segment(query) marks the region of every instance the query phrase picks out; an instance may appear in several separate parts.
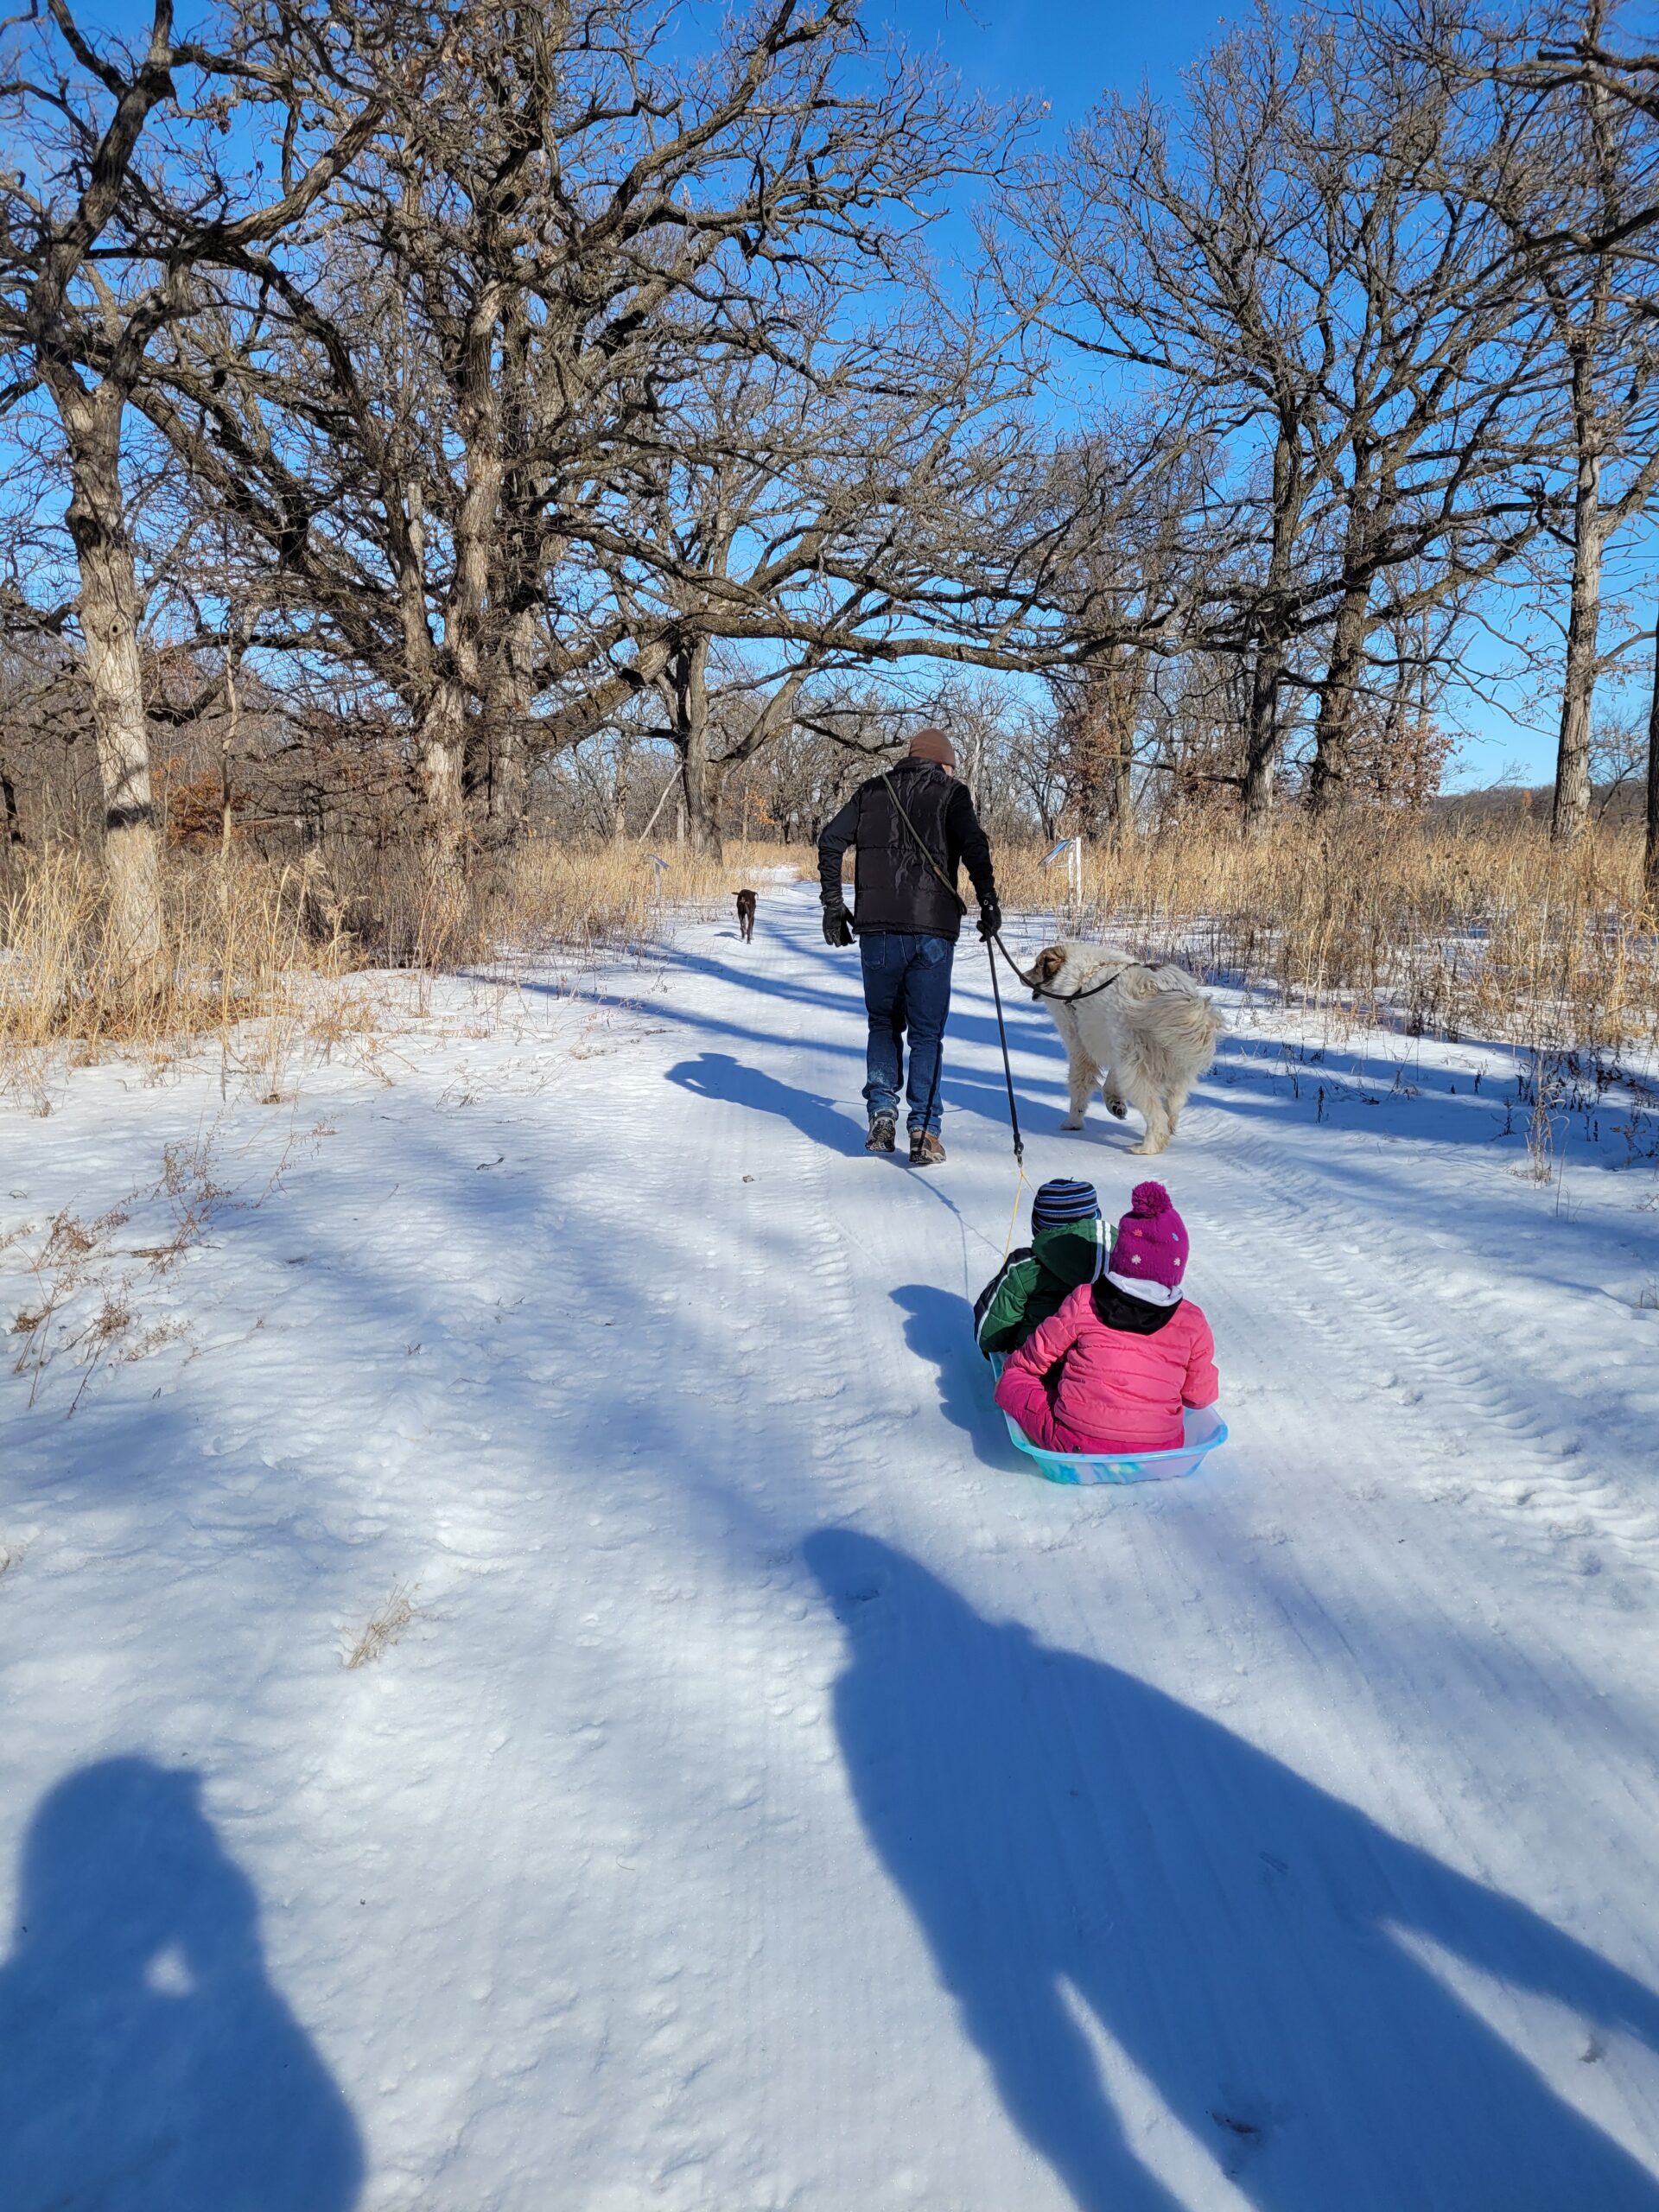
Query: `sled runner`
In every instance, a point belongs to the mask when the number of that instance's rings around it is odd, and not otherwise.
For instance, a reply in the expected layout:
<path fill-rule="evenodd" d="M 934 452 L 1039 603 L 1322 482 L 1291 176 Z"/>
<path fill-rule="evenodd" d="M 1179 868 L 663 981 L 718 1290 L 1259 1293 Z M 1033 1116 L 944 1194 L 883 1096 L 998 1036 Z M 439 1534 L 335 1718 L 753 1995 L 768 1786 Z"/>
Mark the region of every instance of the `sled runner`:
<path fill-rule="evenodd" d="M 1032 1459 L 1046 1479 L 1063 1484 L 1128 1484 L 1142 1481 L 1172 1479 L 1194 1473 L 1208 1453 L 1227 1440 L 1229 1431 L 1216 1408 L 1211 1408 L 1184 1414 L 1185 1440 L 1181 1447 L 1131 1454 L 1096 1455 L 1050 1452 L 1033 1444 L 1009 1414 L 1002 1414 L 1012 1443 Z M 990 1362 L 995 1373 L 1000 1376 L 1003 1362 L 998 1356 Z"/>

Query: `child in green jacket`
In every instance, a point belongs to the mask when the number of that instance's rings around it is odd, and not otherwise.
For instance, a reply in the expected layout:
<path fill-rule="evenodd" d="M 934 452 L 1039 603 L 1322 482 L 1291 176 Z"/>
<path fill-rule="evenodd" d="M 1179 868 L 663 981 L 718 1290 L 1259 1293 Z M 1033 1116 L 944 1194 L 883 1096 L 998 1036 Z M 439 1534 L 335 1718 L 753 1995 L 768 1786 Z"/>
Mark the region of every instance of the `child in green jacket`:
<path fill-rule="evenodd" d="M 1084 1181 L 1053 1179 L 1040 1185 L 1033 1200 L 1031 1246 L 1013 1251 L 975 1304 L 976 1342 L 984 1355 L 1006 1354 L 1022 1344 L 1037 1326 L 1053 1314 L 1075 1287 L 1099 1280 L 1105 1272 L 1110 1241 L 1103 1223 L 1100 1202 L 1093 1185 Z"/>

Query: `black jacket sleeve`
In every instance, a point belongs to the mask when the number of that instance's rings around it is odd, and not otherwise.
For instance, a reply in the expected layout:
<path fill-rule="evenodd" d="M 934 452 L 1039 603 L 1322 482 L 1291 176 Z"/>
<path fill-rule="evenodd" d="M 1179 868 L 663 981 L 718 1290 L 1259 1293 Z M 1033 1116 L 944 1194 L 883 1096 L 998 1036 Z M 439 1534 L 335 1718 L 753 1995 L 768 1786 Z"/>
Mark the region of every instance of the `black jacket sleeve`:
<path fill-rule="evenodd" d="M 855 793 L 820 832 L 817 842 L 822 905 L 828 910 L 845 904 L 842 872 L 845 853 L 856 836 L 861 791 Z"/>
<path fill-rule="evenodd" d="M 957 863 L 966 866 L 978 901 L 982 906 L 996 897 L 989 843 L 979 822 L 967 785 L 958 783 L 953 789 L 945 816 L 945 826 L 950 850 L 953 875 Z"/>

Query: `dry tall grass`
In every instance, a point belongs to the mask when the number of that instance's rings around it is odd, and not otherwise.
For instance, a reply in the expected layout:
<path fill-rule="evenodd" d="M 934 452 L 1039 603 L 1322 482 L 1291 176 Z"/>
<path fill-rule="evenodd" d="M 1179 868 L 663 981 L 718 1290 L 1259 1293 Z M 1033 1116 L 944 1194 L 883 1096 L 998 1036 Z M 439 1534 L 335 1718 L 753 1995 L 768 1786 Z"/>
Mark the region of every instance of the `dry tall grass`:
<path fill-rule="evenodd" d="M 762 878 L 768 868 L 815 874 L 810 848 L 734 844 L 721 864 L 630 843 L 574 849 L 537 841 L 446 877 L 416 848 L 318 865 L 174 856 L 166 874 L 167 955 L 148 995 L 136 1001 L 110 955 L 95 871 L 82 855 L 54 852 L 13 872 L 0 896 L 0 1083 L 43 1094 L 44 1065 L 125 1046 L 165 1058 L 188 1039 L 215 1039 L 261 1096 L 279 1093 L 283 1066 L 308 1037 L 327 1047 L 376 1020 L 372 993 L 347 988 L 353 970 L 394 966 L 445 972 L 559 950 L 578 957 L 658 943 L 676 914 L 723 912 L 734 888 Z M 1525 824 L 1453 830 L 1357 814 L 1325 830 L 1294 817 L 1258 844 L 1196 826 L 1086 855 L 1083 901 L 1062 923 L 1320 1010 L 1335 1027 L 1377 1024 L 1606 1057 L 1659 1044 L 1659 937 L 1642 914 L 1640 839 L 1633 830 L 1602 827 L 1567 855 Z M 1054 914 L 1067 907 L 1064 869 L 1045 870 L 1035 844 L 998 850 L 998 875 L 1007 910 Z"/>
<path fill-rule="evenodd" d="M 141 1042 L 216 1028 L 265 1007 L 296 973 L 339 966 L 335 950 L 307 929 L 302 880 L 293 869 L 240 863 L 227 874 L 213 864 L 181 862 L 169 869 L 167 886 L 167 957 L 137 997 L 110 933 L 98 874 L 84 855 L 60 849 L 16 872 L 0 908 L 0 1038 L 15 1049 L 61 1043 L 93 1047 L 117 1042 Z"/>
<path fill-rule="evenodd" d="M 1399 1024 L 1410 1033 L 1485 1037 L 1544 1050 L 1611 1055 L 1632 1046 L 1659 1046 L 1659 934 L 1642 912 L 1641 836 L 1634 829 L 1600 827 L 1572 853 L 1558 852 L 1538 830 L 1522 825 L 1453 830 L 1359 813 L 1325 830 L 1294 818 L 1251 845 L 1198 828 L 1086 855 L 1082 908 L 1064 917 L 1075 932 L 1118 940 L 1147 955 L 1181 957 L 1211 976 L 1256 987 L 1325 1014 L 1336 1027 Z M 998 856 L 1005 906 L 1053 912 L 1066 906 L 1064 868 L 1044 869 L 1037 849 Z"/>
<path fill-rule="evenodd" d="M 280 1095 L 286 1067 L 308 1039 L 329 1048 L 374 1022 L 372 999 L 346 986 L 357 970 L 392 967 L 440 973 L 558 948 L 578 957 L 658 942 L 673 914 L 715 912 L 737 887 L 765 868 L 798 865 L 801 849 L 736 845 L 722 864 L 699 860 L 672 845 L 659 855 L 632 843 L 572 850 L 536 842 L 446 874 L 418 847 L 345 855 L 333 862 L 271 863 L 236 850 L 230 858 L 171 854 L 164 877 L 164 956 L 137 994 L 111 940 L 97 869 L 85 854 L 60 849 L 13 867 L 0 886 L 0 1085 L 46 1102 L 50 1067 L 122 1048 L 163 1063 L 190 1042 L 219 1044 L 225 1061 L 263 1097 Z"/>

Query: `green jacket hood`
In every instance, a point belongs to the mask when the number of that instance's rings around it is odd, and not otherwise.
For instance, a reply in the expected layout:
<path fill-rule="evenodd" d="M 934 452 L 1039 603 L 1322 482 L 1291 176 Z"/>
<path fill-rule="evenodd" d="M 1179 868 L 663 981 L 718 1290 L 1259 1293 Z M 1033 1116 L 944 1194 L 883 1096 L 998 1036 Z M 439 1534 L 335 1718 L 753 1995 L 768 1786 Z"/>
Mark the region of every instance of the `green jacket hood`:
<path fill-rule="evenodd" d="M 1055 1224 L 1034 1233 L 1033 1244 L 1012 1252 L 975 1304 L 976 1342 L 985 1354 L 1005 1353 L 1022 1344 L 1033 1328 L 1057 1311 L 1074 1287 L 1102 1279 L 1105 1274 L 1110 1240 L 1104 1224 L 1097 1218 Z"/>
<path fill-rule="evenodd" d="M 1103 1218 L 1096 1217 L 1053 1224 L 1033 1231 L 1031 1251 L 1042 1268 L 1065 1283 L 1068 1289 L 1101 1278 L 1106 1272 L 1112 1236 Z"/>

